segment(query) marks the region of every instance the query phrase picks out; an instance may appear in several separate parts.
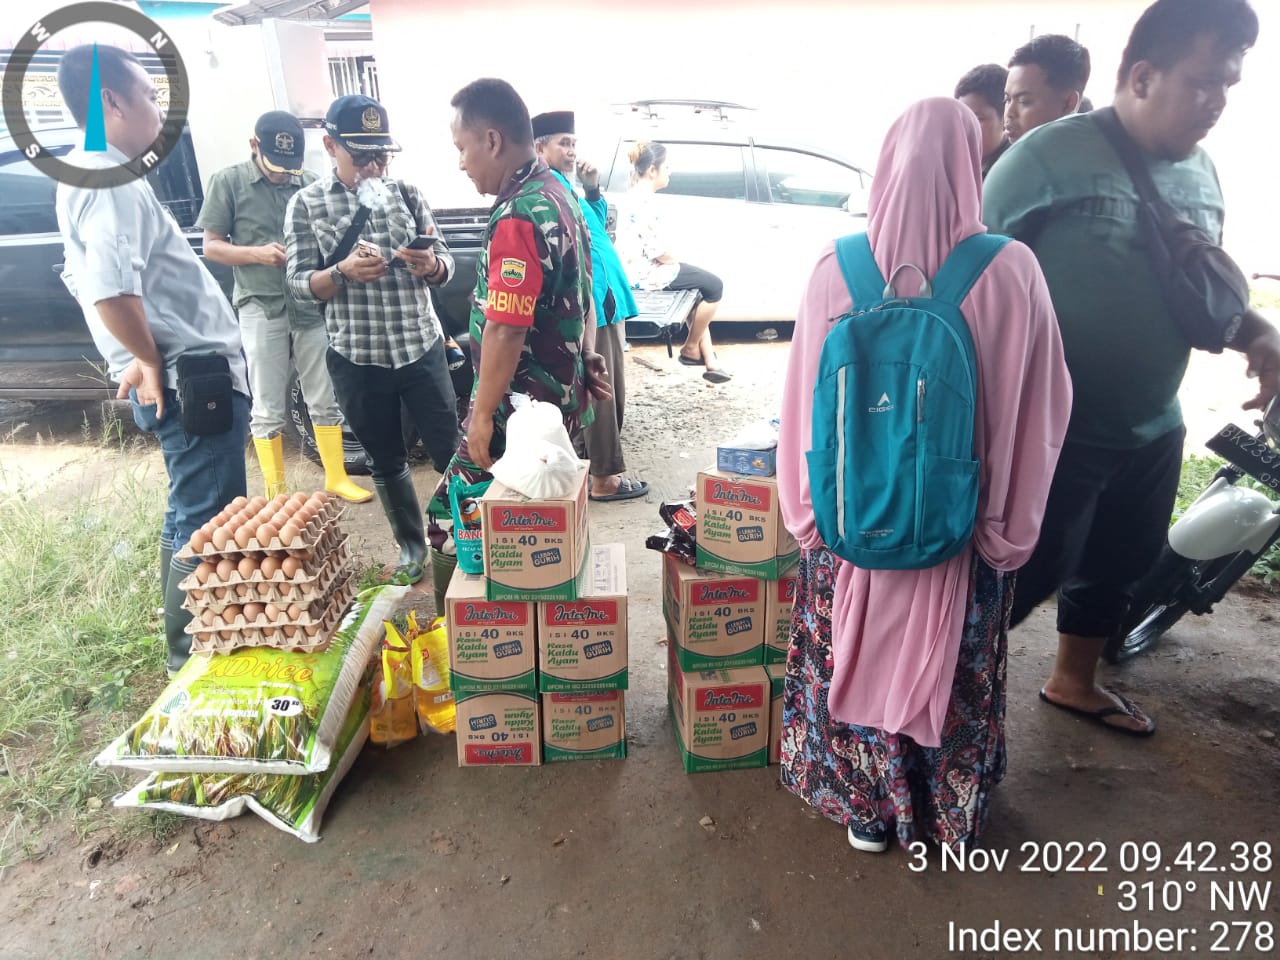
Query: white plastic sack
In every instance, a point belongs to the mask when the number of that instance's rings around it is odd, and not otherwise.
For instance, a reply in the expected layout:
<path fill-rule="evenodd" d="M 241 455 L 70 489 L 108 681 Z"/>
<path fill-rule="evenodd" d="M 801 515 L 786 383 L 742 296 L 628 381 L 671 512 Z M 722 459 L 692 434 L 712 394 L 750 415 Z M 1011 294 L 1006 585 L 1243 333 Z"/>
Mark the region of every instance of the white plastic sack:
<path fill-rule="evenodd" d="M 577 456 L 564 425 L 560 408 L 550 403 L 532 400 L 524 395 L 514 395 L 512 399 L 515 410 L 507 421 L 505 454 L 511 454 L 543 441 L 557 447 L 576 463 Z"/>
<path fill-rule="evenodd" d="M 754 450 L 766 450 L 776 448 L 778 440 L 777 428 L 768 420 L 759 420 L 742 428 L 736 436 L 723 446 L 737 449 Z"/>
<path fill-rule="evenodd" d="M 543 439 L 518 445 L 514 451 L 509 446 L 505 455 L 494 463 L 490 471 L 497 481 L 531 499 L 554 499 L 567 496 L 573 492 L 579 476 L 579 459 L 552 443 Z"/>

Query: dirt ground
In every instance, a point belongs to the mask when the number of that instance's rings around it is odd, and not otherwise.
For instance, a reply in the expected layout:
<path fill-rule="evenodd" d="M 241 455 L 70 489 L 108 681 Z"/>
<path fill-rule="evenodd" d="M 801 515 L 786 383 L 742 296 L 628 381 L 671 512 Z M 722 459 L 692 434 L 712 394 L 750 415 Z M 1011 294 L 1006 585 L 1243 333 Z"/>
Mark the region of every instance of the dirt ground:
<path fill-rule="evenodd" d="M 722 349 L 733 384 L 713 389 L 652 345 L 632 349 L 627 369 L 630 402 L 624 438 L 631 472 L 653 486 L 648 500 L 592 506 L 593 537 L 627 545 L 631 627 L 628 760 L 523 769 L 459 770 L 452 738 L 421 738 L 390 752 L 367 748 L 328 810 L 321 843 L 307 846 L 250 815 L 220 825 L 190 821 L 162 845 L 96 835 L 83 844 L 55 824 L 46 856 L 6 871 L 0 879 L 0 958 L 125 957 L 187 958 L 354 957 L 596 958 L 681 960 L 776 956 L 862 958 L 1031 955 L 1111 958 L 1220 952 L 1243 957 L 1274 956 L 1277 897 L 1228 910 L 1214 894 L 1276 879 L 1280 845 L 1276 800 L 1280 779 L 1280 628 L 1272 600 L 1233 594 L 1212 617 L 1186 621 L 1154 653 L 1106 674 L 1106 681 L 1139 699 L 1161 726 L 1146 742 L 1098 730 L 1037 702 L 1054 651 L 1053 610 L 1045 608 L 1009 638 L 1008 777 L 994 792 L 986 850 L 961 869 L 931 853 L 923 870 L 900 848 L 878 857 L 851 851 L 842 831 L 778 786 L 776 768 L 687 776 L 682 771 L 667 710 L 658 555 L 643 549 L 644 537 L 658 528 L 657 502 L 686 494 L 698 468 L 713 460 L 715 442 L 752 418 L 775 415 L 787 344 L 745 342 Z M 4 449 L 8 482 L 20 471 L 46 489 L 71 488 L 112 467 L 80 442 L 74 416 L 38 446 L 29 439 L 56 415 L 37 411 L 32 429 Z M 1248 389 L 1239 380 L 1240 358 L 1205 358 L 1189 388 L 1192 449 L 1235 411 Z M 346 521 L 363 556 L 388 561 L 394 551 L 379 509 L 373 505 L 349 508 Z M 294 486 L 318 484 L 319 470 L 301 459 L 289 465 Z M 1161 858 L 1150 873 L 1128 862 L 1143 846 Z M 980 947 L 962 947 L 954 928 L 986 930 Z M 1103 929 L 1137 936 L 1136 942 L 1088 940 Z M 1084 948 L 1069 950 L 1060 930 L 1083 932 Z M 1174 861 L 1187 843 L 1196 845 L 1193 869 Z M 1181 930 L 1182 942 L 1143 941 L 1148 936 Z M 428 492 L 435 474 L 419 466 L 415 479 Z M 1035 944 L 1007 939 L 1023 931 L 1040 932 Z"/>

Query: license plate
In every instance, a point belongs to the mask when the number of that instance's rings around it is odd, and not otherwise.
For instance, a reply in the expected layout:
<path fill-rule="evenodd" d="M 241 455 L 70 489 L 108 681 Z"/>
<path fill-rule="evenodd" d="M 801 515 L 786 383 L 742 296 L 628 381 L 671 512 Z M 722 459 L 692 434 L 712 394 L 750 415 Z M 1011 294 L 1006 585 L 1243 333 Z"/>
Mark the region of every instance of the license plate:
<path fill-rule="evenodd" d="M 1261 436 L 1245 430 L 1233 424 L 1228 424 L 1205 445 L 1214 453 L 1275 492 L 1280 493 L 1280 454 L 1270 450 Z"/>

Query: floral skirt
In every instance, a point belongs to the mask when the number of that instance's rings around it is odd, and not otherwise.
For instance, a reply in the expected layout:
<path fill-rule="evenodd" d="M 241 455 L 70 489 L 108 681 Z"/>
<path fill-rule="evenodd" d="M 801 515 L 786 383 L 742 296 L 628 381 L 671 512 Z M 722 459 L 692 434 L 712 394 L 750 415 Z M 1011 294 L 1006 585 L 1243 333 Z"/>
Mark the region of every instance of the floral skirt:
<path fill-rule="evenodd" d="M 987 816 L 989 790 L 1003 778 L 1006 764 L 1004 729 L 1008 626 L 1015 575 L 996 571 L 975 554 L 971 567 L 965 625 L 940 748 L 921 747 L 908 737 L 878 729 L 835 722 L 828 715 L 828 692 L 832 674 L 831 615 L 837 560 L 828 550 L 802 552 L 786 670 L 781 748 L 782 784 L 830 819 L 846 825 L 883 823 L 904 847 L 915 841 L 929 841 L 958 849 L 978 842 Z"/>

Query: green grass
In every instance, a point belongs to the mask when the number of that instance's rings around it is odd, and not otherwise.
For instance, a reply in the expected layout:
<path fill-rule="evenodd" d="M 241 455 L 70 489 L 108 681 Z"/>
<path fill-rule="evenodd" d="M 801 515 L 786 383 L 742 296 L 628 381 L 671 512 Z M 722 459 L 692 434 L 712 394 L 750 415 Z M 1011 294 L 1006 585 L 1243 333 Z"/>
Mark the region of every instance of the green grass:
<path fill-rule="evenodd" d="M 1184 459 L 1175 506 L 1175 519 L 1182 514 L 1212 481 L 1216 473 L 1226 464 L 1218 457 L 1193 454 Z M 1257 561 L 1249 571 L 1249 575 L 1260 579 L 1269 587 L 1280 585 L 1280 542 Z M 1274 499 L 1276 493 L 1247 477 L 1240 484 L 1259 491 Z"/>
<path fill-rule="evenodd" d="M 164 686 L 163 651 L 155 609 L 160 605 L 157 544 L 166 486 L 143 471 L 120 471 L 112 487 L 90 496 L 47 502 L 16 495 L 0 505 L 0 690 L 0 867 L 34 851 L 43 825 L 53 817 L 70 818 L 84 834 L 105 822 L 110 799 L 132 775 L 90 767 L 88 762 L 109 739 L 123 730 Z M 133 823 L 129 830 L 155 833 L 167 828 L 157 821 Z"/>
<path fill-rule="evenodd" d="M 1251 305 L 1258 308 L 1280 310 L 1280 282 L 1274 281 L 1255 281 L 1250 289 L 1251 297 Z"/>

